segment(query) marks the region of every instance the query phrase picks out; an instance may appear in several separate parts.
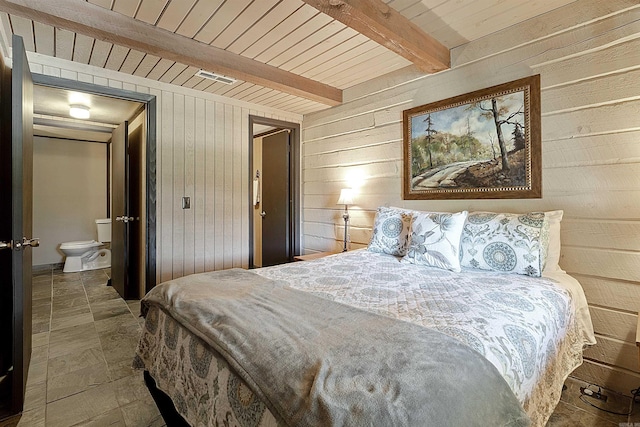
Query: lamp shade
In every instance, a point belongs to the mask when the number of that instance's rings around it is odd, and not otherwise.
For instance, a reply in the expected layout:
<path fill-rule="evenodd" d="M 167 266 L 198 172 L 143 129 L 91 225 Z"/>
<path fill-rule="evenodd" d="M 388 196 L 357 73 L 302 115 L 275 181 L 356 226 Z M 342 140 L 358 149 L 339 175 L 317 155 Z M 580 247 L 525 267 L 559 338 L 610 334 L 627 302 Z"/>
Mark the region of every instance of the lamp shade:
<path fill-rule="evenodd" d="M 352 205 L 353 203 L 353 190 L 349 188 L 345 189 L 342 189 L 340 195 L 339 199 L 337 202 L 338 205 Z"/>

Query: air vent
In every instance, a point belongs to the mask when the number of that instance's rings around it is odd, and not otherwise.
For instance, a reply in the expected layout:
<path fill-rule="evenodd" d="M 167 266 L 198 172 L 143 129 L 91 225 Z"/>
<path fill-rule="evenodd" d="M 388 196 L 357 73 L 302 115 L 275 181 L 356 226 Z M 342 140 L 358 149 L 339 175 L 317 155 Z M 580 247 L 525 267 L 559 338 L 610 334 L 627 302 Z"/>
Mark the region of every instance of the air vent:
<path fill-rule="evenodd" d="M 236 79 L 234 79 L 230 77 L 224 76 L 210 72 L 202 70 L 200 70 L 194 75 L 204 78 L 212 80 L 226 84 L 232 84 L 236 82 Z"/>

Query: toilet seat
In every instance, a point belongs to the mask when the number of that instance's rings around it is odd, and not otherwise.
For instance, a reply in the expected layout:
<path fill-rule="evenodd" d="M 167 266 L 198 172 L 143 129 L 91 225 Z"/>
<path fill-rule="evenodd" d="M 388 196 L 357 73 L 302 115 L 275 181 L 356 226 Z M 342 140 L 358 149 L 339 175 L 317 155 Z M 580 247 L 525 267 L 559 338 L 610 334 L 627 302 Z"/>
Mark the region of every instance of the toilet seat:
<path fill-rule="evenodd" d="M 88 240 L 86 241 L 74 241 L 62 243 L 60 246 L 60 249 L 89 249 L 100 246 L 103 244 L 94 240 Z"/>

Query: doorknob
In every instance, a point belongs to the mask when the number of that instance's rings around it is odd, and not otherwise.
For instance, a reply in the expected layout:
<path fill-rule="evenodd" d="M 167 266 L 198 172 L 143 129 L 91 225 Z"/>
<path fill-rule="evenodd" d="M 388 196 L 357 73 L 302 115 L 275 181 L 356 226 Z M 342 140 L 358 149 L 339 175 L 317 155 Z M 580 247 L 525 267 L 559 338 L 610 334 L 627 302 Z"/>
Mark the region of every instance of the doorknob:
<path fill-rule="evenodd" d="M 22 246 L 25 247 L 25 246 L 38 247 L 40 246 L 39 238 L 27 239 L 26 237 L 24 238 L 23 239 Z"/>
<path fill-rule="evenodd" d="M 260 216 L 264 218 L 265 216 L 266 218 L 266 213 L 267 212 L 263 211 L 260 213 Z"/>
<path fill-rule="evenodd" d="M 0 250 L 5 249 L 14 249 L 17 251 L 23 250 L 22 249 L 27 246 L 34 247 L 38 247 L 40 244 L 38 238 L 29 239 L 25 237 L 22 242 L 19 241 L 15 243 L 13 241 L 5 242 L 0 240 Z"/>
<path fill-rule="evenodd" d="M 136 220 L 135 219 L 134 217 L 124 216 L 119 216 L 115 218 L 116 221 L 120 221 L 126 223 Z"/>

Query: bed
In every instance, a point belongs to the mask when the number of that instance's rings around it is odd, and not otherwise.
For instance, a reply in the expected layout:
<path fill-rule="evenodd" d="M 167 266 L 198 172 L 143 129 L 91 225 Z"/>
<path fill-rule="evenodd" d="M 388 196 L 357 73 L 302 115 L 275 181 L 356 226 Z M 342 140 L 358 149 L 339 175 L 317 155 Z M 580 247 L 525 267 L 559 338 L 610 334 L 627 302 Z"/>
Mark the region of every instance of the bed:
<path fill-rule="evenodd" d="M 192 426 L 209 425 L 265 426 L 322 424 L 324 407 L 310 418 L 298 418 L 307 400 L 289 401 L 281 395 L 291 387 L 280 368 L 262 378 L 243 364 L 290 365 L 308 357 L 307 339 L 300 339 L 292 328 L 301 320 L 271 329 L 255 310 L 273 312 L 269 286 L 286 294 L 295 307 L 319 307 L 320 315 L 332 319 L 329 325 L 302 326 L 316 330 L 331 326 L 330 335 L 338 335 L 356 323 L 356 332 L 343 332 L 361 348 L 370 348 L 350 360 L 367 359 L 386 343 L 400 349 L 393 357 L 383 356 L 385 384 L 364 385 L 370 389 L 388 387 L 390 375 L 411 376 L 401 388 L 409 390 L 410 397 L 393 396 L 390 408 L 364 421 L 330 414 L 331 425 L 378 424 L 419 425 L 401 410 L 390 419 L 380 418 L 397 409 L 399 400 L 406 411 L 423 411 L 437 417 L 449 416 L 474 417 L 467 425 L 488 425 L 482 407 L 514 401 L 527 418 L 507 421 L 504 425 L 544 425 L 558 403 L 565 379 L 582 361 L 583 347 L 596 343 L 583 291 L 578 282 L 549 261 L 553 268 L 544 268 L 554 243 L 544 242 L 553 226 L 553 215 L 545 212 L 526 219 L 519 215 L 500 217 L 485 213 L 460 213 L 460 217 L 438 217 L 430 213 L 421 223 L 419 213 L 398 209 L 378 209 L 370 248 L 352 251 L 314 260 L 246 271 L 200 273 L 158 285 L 142 302 L 146 320 L 133 366 L 143 369 L 156 388 L 171 400 L 176 412 Z M 452 378 L 421 378 L 424 368 L 415 357 L 407 357 L 410 366 L 387 366 L 384 358 L 398 360 L 405 354 L 443 353 L 437 357 L 456 359 L 445 352 L 461 347 L 464 362 L 455 361 Z M 225 322 L 236 314 L 241 325 L 257 323 L 257 331 L 243 331 L 234 338 L 236 346 L 249 348 L 249 353 L 267 354 L 272 341 L 277 341 L 274 358 L 257 362 L 247 361 L 247 355 L 230 354 L 229 348 L 212 341 L 203 329 L 218 327 L 224 336 L 231 328 Z M 213 315 L 221 300 L 232 300 L 224 293 L 207 299 L 210 288 L 235 290 L 236 294 L 263 292 L 244 315 L 233 305 L 228 313 Z M 506 272 L 498 264 L 488 269 L 476 254 L 485 252 L 485 261 L 517 265 L 522 256 L 505 257 L 505 246 L 490 247 L 510 233 L 509 246 L 525 251 L 525 264 Z M 323 379 L 323 388 L 333 379 L 338 385 L 327 392 L 344 391 L 344 384 L 334 377 L 347 375 L 353 383 L 352 370 L 343 375 L 337 366 L 330 365 Z M 293 347 L 302 347 L 303 355 L 283 355 L 284 342 L 293 336 Z M 439 342 L 414 349 L 412 341 L 422 341 L 424 335 Z M 446 371 L 447 360 L 430 362 L 436 371 Z M 469 378 L 474 372 L 485 369 L 494 377 Z M 199 305 L 203 311 L 188 317 L 188 304 Z M 360 340 L 360 335 L 382 338 L 372 344 Z M 411 339 L 389 344 L 405 331 Z M 284 337 L 273 338 L 277 328 L 288 330 Z M 246 281 L 256 281 L 256 288 L 243 288 Z M 343 320 L 342 309 L 357 319 Z M 529 243 L 514 242 L 514 235 L 522 237 Z M 386 402 L 376 404 L 365 411 L 374 411 Z M 415 390 L 411 379 L 421 377 Z M 393 228 L 386 220 L 393 216 Z M 522 228 L 523 221 L 534 228 Z M 528 274 L 513 274 L 518 269 Z M 451 424 L 442 420 L 437 425 Z"/>

